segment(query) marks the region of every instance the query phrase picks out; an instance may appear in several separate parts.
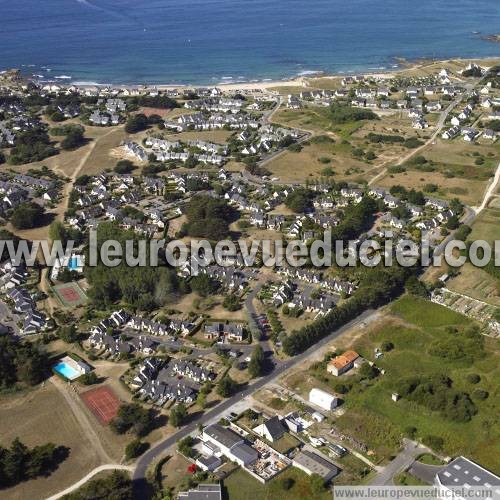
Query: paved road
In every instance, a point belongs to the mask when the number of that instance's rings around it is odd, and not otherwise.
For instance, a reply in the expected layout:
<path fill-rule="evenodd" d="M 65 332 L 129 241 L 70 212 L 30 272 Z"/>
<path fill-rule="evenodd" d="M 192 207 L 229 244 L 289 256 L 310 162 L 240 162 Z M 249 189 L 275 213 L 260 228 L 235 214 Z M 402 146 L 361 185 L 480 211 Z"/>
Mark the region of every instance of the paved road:
<path fill-rule="evenodd" d="M 437 466 L 424 464 L 417 461 L 414 461 L 409 470 L 409 473 L 426 483 L 433 484 L 435 475 L 443 469 L 443 466 Z"/>
<path fill-rule="evenodd" d="M 416 457 L 424 453 L 429 452 L 428 448 L 422 446 L 415 442 L 405 439 L 404 442 L 404 449 L 398 454 L 394 460 L 384 467 L 382 471 L 378 473 L 370 483 L 370 485 L 378 486 L 391 485 L 393 484 L 393 477 L 406 469 L 413 463 Z"/>
<path fill-rule="evenodd" d="M 371 316 L 377 315 L 377 312 L 373 310 L 367 310 L 355 319 L 315 344 L 303 353 L 288 360 L 283 362 L 276 362 L 272 372 L 265 376 L 250 383 L 245 389 L 234 396 L 224 401 L 212 410 L 204 413 L 197 418 L 193 419 L 188 425 L 171 435 L 167 438 L 144 454 L 137 462 L 135 471 L 133 475 L 134 485 L 134 498 L 149 498 L 148 491 L 148 485 L 145 477 L 147 469 L 152 462 L 163 454 L 178 441 L 188 435 L 195 431 L 199 424 L 204 424 L 218 417 L 238 403 L 238 402 L 277 378 L 290 368 L 302 362 L 311 355 L 315 354 L 317 350 L 324 346 L 349 329 L 365 321 L 369 321 Z"/>

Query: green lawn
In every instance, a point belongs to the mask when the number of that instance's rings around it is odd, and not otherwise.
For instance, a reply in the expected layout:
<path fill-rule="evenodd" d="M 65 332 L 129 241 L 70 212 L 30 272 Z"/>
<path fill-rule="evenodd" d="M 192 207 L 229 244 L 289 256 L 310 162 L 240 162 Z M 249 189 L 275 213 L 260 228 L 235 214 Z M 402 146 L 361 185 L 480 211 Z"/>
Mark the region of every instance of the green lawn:
<path fill-rule="evenodd" d="M 334 377 L 312 370 L 312 374 L 333 388 L 336 383 L 350 384 L 352 389 L 345 395 L 345 413 L 337 419 L 336 425 L 346 433 L 353 435 L 368 445 L 375 452 L 374 461 L 387 459 L 397 451 L 400 440 L 410 427 L 416 428 L 416 438 L 421 440 L 427 436 L 438 436 L 444 440 L 443 450 L 435 451 L 452 456 L 462 453 L 497 473 L 500 472 L 500 428 L 497 424 L 500 411 L 498 384 L 500 377 L 500 348 L 498 340 L 485 338 L 484 352 L 462 359 L 442 358 L 433 351 L 436 342 L 448 341 L 452 347 L 461 345 L 467 337 L 464 333 L 474 323 L 460 315 L 421 299 L 404 297 L 391 306 L 397 315 L 388 314 L 385 321 L 370 329 L 354 343 L 353 348 L 365 358 L 374 361 L 374 350 L 386 340 L 394 344 L 394 349 L 376 361 L 376 365 L 386 373 L 373 380 L 360 382 L 356 376 L 348 375 Z M 438 374 L 445 375 L 452 380 L 452 389 L 469 394 L 478 411 L 468 422 L 456 422 L 405 397 L 396 402 L 392 401 L 391 396 L 398 388 L 401 380 L 410 377 L 428 377 Z M 489 393 L 488 399 L 481 400 L 473 395 L 478 388 Z M 481 376 L 480 383 L 473 384 L 466 376 L 473 373 Z"/>
<path fill-rule="evenodd" d="M 407 472 L 403 472 L 398 474 L 398 475 L 394 477 L 394 482 L 396 485 L 409 486 L 427 486 L 427 484 L 416 477 Z"/>
<path fill-rule="evenodd" d="M 421 455 L 416 459 L 420 462 L 424 464 L 431 465 L 435 465 L 440 466 L 438 465 L 443 465 L 444 463 L 442 460 L 432 454 L 426 453 Z"/>
<path fill-rule="evenodd" d="M 300 441 L 290 434 L 286 432 L 280 439 L 272 443 L 269 443 L 274 449 L 281 453 L 286 455 L 290 451 L 300 445 Z"/>
<path fill-rule="evenodd" d="M 401 318 L 409 323 L 413 323 L 415 326 L 423 328 L 428 327 L 440 327 L 448 325 L 462 325 L 471 322 L 466 317 L 437 304 L 432 303 L 425 299 L 409 296 L 404 296 L 392 305 L 391 310 L 394 314 L 401 316 Z"/>
<path fill-rule="evenodd" d="M 331 493 L 327 490 L 319 494 L 312 492 L 308 476 L 298 469 L 291 467 L 264 485 L 260 483 L 246 472 L 240 469 L 231 474 L 228 478 L 223 481 L 224 497 L 227 500 L 274 500 L 282 498 L 289 500 L 301 500 L 305 499 L 318 500 L 325 500 L 333 498 Z M 293 486 L 288 490 L 283 489 L 283 480 L 288 477 L 294 481 Z"/>

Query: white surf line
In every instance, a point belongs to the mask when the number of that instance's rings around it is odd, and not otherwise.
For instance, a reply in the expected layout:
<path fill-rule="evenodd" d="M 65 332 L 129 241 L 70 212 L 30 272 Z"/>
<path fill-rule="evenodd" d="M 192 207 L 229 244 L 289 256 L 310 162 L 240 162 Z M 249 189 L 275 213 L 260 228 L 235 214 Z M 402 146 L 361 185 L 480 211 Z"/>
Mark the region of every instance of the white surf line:
<path fill-rule="evenodd" d="M 64 490 L 49 497 L 47 500 L 56 500 L 76 490 L 85 484 L 89 480 L 96 475 L 101 472 L 109 470 L 124 470 L 130 472 L 134 471 L 134 467 L 117 464 L 106 464 L 98 467 L 94 469 L 85 476 L 80 480 Z"/>

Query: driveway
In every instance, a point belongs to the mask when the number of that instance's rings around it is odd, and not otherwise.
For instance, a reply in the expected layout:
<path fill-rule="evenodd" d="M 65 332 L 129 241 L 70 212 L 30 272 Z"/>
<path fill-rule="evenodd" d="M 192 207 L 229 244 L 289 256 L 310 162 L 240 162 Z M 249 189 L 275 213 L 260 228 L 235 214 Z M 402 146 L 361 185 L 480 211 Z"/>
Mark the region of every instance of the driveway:
<path fill-rule="evenodd" d="M 434 480 L 436 474 L 441 471 L 445 467 L 424 464 L 417 461 L 414 461 L 409 470 L 409 473 L 421 480 L 429 484 L 433 484 Z"/>
<path fill-rule="evenodd" d="M 392 485 L 394 476 L 408 468 L 414 461 L 416 457 L 424 453 L 429 452 L 429 449 L 409 440 L 405 439 L 404 442 L 404 449 L 397 455 L 395 459 L 382 469 L 382 471 L 378 473 L 370 483 L 371 485 L 378 486 Z"/>

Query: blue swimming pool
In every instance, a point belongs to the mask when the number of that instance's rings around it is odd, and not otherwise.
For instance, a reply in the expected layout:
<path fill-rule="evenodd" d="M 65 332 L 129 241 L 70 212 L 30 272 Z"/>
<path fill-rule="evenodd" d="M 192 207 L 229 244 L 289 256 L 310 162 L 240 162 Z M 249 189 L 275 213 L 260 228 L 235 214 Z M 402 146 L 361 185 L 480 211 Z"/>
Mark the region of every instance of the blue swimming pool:
<path fill-rule="evenodd" d="M 68 265 L 69 266 L 67 266 L 69 270 L 74 270 L 78 268 L 78 258 L 76 257 L 71 257 L 69 260 Z"/>
<path fill-rule="evenodd" d="M 81 374 L 73 368 L 64 362 L 61 362 L 54 366 L 54 370 L 69 380 L 72 380 L 80 376 Z"/>

